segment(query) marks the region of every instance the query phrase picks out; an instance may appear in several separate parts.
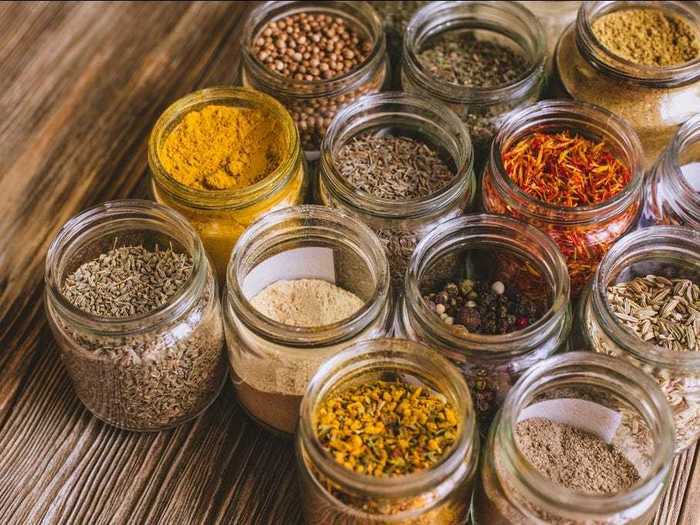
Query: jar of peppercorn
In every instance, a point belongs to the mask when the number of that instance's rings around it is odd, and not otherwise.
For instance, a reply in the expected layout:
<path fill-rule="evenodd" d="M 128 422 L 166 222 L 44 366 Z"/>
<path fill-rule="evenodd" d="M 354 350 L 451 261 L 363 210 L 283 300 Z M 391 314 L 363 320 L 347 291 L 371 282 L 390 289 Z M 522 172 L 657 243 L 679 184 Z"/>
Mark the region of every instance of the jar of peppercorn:
<path fill-rule="evenodd" d="M 567 347 L 572 318 L 569 302 L 569 280 L 564 261 L 555 244 L 539 230 L 511 218 L 476 214 L 453 219 L 442 224 L 423 239 L 414 252 L 406 277 L 403 303 L 397 308 L 396 331 L 400 336 L 421 341 L 437 349 L 461 370 L 471 389 L 476 411 L 481 423 L 488 424 L 517 378 L 532 365 Z"/>
<path fill-rule="evenodd" d="M 614 243 L 636 224 L 641 210 L 643 173 L 641 144 L 636 134 L 624 120 L 599 107 L 584 103 L 564 101 L 543 101 L 531 107 L 512 114 L 500 129 L 493 142 L 489 162 L 484 172 L 482 183 L 483 206 L 487 212 L 511 216 L 537 227 L 554 240 L 565 257 L 570 277 L 573 297 L 577 297 L 594 272 L 601 259 Z"/>
<path fill-rule="evenodd" d="M 243 84 L 272 95 L 288 108 L 298 126 L 304 151 L 311 158 L 317 158 L 321 141 L 331 121 L 339 109 L 363 95 L 380 91 L 387 77 L 386 41 L 382 23 L 372 6 L 366 2 L 336 1 L 331 2 L 313 1 L 263 2 L 252 11 L 245 27 L 243 40 L 242 78 Z"/>

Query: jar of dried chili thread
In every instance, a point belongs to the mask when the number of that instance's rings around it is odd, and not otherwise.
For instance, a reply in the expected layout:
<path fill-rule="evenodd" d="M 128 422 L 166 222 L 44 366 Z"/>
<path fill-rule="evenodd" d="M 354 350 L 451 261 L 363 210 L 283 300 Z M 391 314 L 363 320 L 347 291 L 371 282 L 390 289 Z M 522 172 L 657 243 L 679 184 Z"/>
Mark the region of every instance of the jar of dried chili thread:
<path fill-rule="evenodd" d="M 641 209 L 643 172 L 641 144 L 636 134 L 625 121 L 600 107 L 584 103 L 565 101 L 544 101 L 511 115 L 497 134 L 492 145 L 489 162 L 484 172 L 482 189 L 484 206 L 487 211 L 520 219 L 541 229 L 555 241 L 565 258 L 570 276 L 573 297 L 577 296 L 593 274 L 602 258 L 616 241 L 636 224 Z"/>

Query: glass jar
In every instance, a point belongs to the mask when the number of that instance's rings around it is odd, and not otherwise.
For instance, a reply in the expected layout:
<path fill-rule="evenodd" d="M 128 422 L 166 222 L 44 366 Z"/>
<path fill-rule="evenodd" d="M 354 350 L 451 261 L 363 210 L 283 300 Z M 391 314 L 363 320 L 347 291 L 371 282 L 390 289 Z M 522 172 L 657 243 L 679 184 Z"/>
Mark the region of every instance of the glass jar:
<path fill-rule="evenodd" d="M 514 109 L 527 106 L 538 100 L 544 85 L 546 56 L 544 31 L 538 19 L 526 8 L 514 2 L 491 2 L 461 1 L 457 2 L 431 2 L 416 13 L 406 28 L 403 46 L 402 84 L 405 91 L 446 104 L 465 122 L 475 148 L 477 173 L 488 159 L 488 148 L 503 116 Z M 417 57 L 434 39 L 449 34 L 473 33 L 478 39 L 492 42 L 516 49 L 522 52 L 529 62 L 529 68 L 522 77 L 509 84 L 493 88 L 477 88 L 457 85 L 438 78 L 424 67 Z"/>
<path fill-rule="evenodd" d="M 508 396 L 491 429 L 482 458 L 480 479 L 475 492 L 474 525 L 529 525 L 533 523 L 546 523 L 554 525 L 645 525 L 651 523 L 664 493 L 669 478 L 673 455 L 672 425 L 665 400 L 656 386 L 646 375 L 624 362 L 586 352 L 575 352 L 542 361 L 523 375 Z M 516 424 L 533 417 L 539 417 L 574 427 L 595 435 L 612 445 L 637 469 L 640 479 L 629 488 L 614 494 L 593 494 L 571 490 L 556 483 L 541 474 L 529 461 L 517 443 Z"/>
<path fill-rule="evenodd" d="M 566 94 L 574 99 L 599 105 L 628 121 L 639 136 L 644 149 L 644 168 L 649 168 L 660 154 L 668 145 L 678 127 L 689 118 L 700 111 L 700 56 L 691 62 L 671 67 L 655 67 L 636 64 L 619 57 L 600 44 L 592 29 L 593 22 L 602 15 L 622 8 L 626 9 L 638 7 L 659 9 L 682 18 L 692 27 L 700 26 L 700 7 L 695 2 L 673 1 L 629 1 L 623 2 L 591 1 L 582 3 L 575 23 L 563 32 L 557 45 L 554 59 L 559 81 Z"/>
<path fill-rule="evenodd" d="M 338 1 L 269 1 L 261 4 L 252 11 L 244 29 L 243 42 L 242 78 L 243 84 L 270 94 L 287 107 L 299 129 L 303 148 L 311 160 L 317 158 L 321 140 L 338 110 L 363 95 L 380 91 L 387 77 L 386 41 L 382 23 L 372 6 L 366 2 Z M 291 79 L 272 71 L 257 58 L 253 49 L 253 44 L 268 23 L 302 12 L 328 15 L 342 18 L 358 33 L 371 42 L 371 50 L 365 61 L 356 69 L 332 79 L 308 81 Z"/>
<path fill-rule="evenodd" d="M 151 186 L 154 199 L 182 213 L 190 222 L 199 234 L 212 261 L 220 282 L 224 281 L 227 264 L 233 245 L 248 225 L 270 211 L 302 203 L 306 189 L 305 161 L 300 146 L 299 136 L 291 116 L 281 104 L 265 94 L 242 88 L 215 87 L 196 91 L 176 101 L 163 112 L 151 132 L 148 147 L 148 158 L 151 175 Z M 160 152 L 169 134 L 187 114 L 212 104 L 263 110 L 270 114 L 280 123 L 284 139 L 285 154 L 277 168 L 263 180 L 248 187 L 226 190 L 204 190 L 191 188 L 177 181 L 168 174 L 160 160 Z"/>
<path fill-rule="evenodd" d="M 299 206 L 270 213 L 249 227 L 236 245 L 228 270 L 224 310 L 226 332 L 233 382 L 242 406 L 255 421 L 274 431 L 293 435 L 297 425 L 301 400 L 309 380 L 324 361 L 356 341 L 385 335 L 391 323 L 391 310 L 388 264 L 382 247 L 375 235 L 363 224 L 344 213 L 319 206 Z M 316 327 L 294 327 L 277 322 L 260 313 L 250 302 L 257 292 L 275 281 L 302 278 L 323 279 L 351 292 L 364 301 L 364 306 L 353 315 L 334 324 Z"/>
<path fill-rule="evenodd" d="M 303 515 L 308 525 L 339 523 L 350 525 L 398 524 L 409 525 L 463 525 L 467 520 L 478 457 L 478 441 L 472 404 L 467 385 L 455 369 L 433 350 L 415 342 L 398 339 L 378 339 L 354 345 L 325 363 L 311 381 L 302 402 L 300 426 L 297 436 L 297 455 L 301 482 Z M 430 469 L 396 477 L 375 477 L 356 473 L 339 464 L 323 447 L 314 430 L 317 408 L 331 392 L 339 388 L 378 379 L 397 379 L 426 387 L 445 397 L 462 417 L 458 436 L 452 448 L 436 466 Z"/>
<path fill-rule="evenodd" d="M 482 180 L 483 204 L 487 212 L 512 216 L 539 228 L 554 240 L 566 259 L 571 283 L 573 298 L 577 297 L 610 246 L 636 224 L 641 208 L 643 171 L 641 163 L 641 146 L 636 135 L 623 120 L 598 107 L 583 103 L 564 101 L 544 101 L 513 114 L 501 128 L 493 142 L 490 159 Z M 590 140 L 603 141 L 630 170 L 631 178 L 626 187 L 611 199 L 596 205 L 569 208 L 548 204 L 525 193 L 507 175 L 501 155 L 512 146 L 530 134 L 536 132 L 552 133 L 568 129 L 574 131 Z"/>
<path fill-rule="evenodd" d="M 657 226 L 639 230 L 625 237 L 614 246 L 602 261 L 590 286 L 582 297 L 579 316 L 581 328 L 586 345 L 597 352 L 611 355 L 632 363 L 652 376 L 660 386 L 670 405 L 676 431 L 676 452 L 682 451 L 700 438 L 700 352 L 670 352 L 645 341 L 623 327 L 612 312 L 607 299 L 607 287 L 620 282 L 627 282 L 639 276 L 656 275 L 685 278 L 700 282 L 700 232 L 688 228 L 671 226 Z"/>
<path fill-rule="evenodd" d="M 688 226 L 700 231 L 700 114 L 689 120 L 679 129 L 669 147 L 659 158 L 649 175 L 645 190 L 644 208 L 640 222 L 642 226 L 657 224 Z M 688 176 L 682 171 L 689 168 L 694 172 Z"/>
<path fill-rule="evenodd" d="M 193 418 L 206 409 L 218 395 L 226 377 L 226 366 L 223 347 L 224 339 L 216 280 L 200 239 L 185 218 L 164 206 L 141 200 L 119 200 L 105 203 L 85 211 L 68 221 L 58 233 L 48 249 L 45 274 L 46 291 L 45 304 L 48 320 L 59 347 L 61 356 L 80 400 L 99 419 L 122 429 L 138 431 L 157 431 L 173 427 Z M 163 305 L 147 314 L 124 318 L 106 318 L 87 313 L 74 306 L 61 294 L 65 279 L 84 263 L 116 247 L 142 245 L 150 249 L 171 247 L 192 257 L 193 267 L 189 281 Z"/>
<path fill-rule="evenodd" d="M 444 223 L 423 239 L 415 252 L 406 276 L 405 295 L 396 315 L 396 331 L 398 335 L 422 342 L 438 350 L 460 369 L 470 387 L 477 415 L 484 428 L 488 425 L 511 387 L 523 372 L 538 362 L 567 347 L 572 318 L 569 302 L 569 280 L 563 258 L 552 241 L 538 230 L 510 218 L 488 215 L 467 215 Z M 464 278 L 490 281 L 499 280 L 507 286 L 517 282 L 520 293 L 542 303 L 547 309 L 539 320 L 524 329 L 501 335 L 483 335 L 475 333 L 456 332 L 455 327 L 448 325 L 428 307 L 422 295 L 450 281 L 457 282 Z"/>
<path fill-rule="evenodd" d="M 473 152 L 468 133 L 464 125 L 455 114 L 442 104 L 402 93 L 383 93 L 362 98 L 340 112 L 329 129 L 321 148 L 319 191 L 319 200 L 325 205 L 345 210 L 371 227 L 377 234 L 385 246 L 389 259 L 393 285 L 397 294 L 402 288 L 404 275 L 412 253 L 420 239 L 442 222 L 458 215 L 471 208 L 476 191 L 476 181 L 473 169 Z M 341 175 L 338 157 L 340 149 L 355 137 L 366 133 L 379 135 L 405 136 L 418 139 L 435 147 L 454 173 L 453 179 L 439 191 L 425 197 L 403 201 L 383 199 L 357 190 Z"/>

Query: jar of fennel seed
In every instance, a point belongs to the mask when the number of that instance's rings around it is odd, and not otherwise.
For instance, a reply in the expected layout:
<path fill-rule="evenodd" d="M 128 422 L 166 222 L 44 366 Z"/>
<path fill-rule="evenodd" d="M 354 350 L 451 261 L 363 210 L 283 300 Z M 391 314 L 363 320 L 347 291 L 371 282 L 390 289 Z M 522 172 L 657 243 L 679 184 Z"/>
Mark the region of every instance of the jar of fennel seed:
<path fill-rule="evenodd" d="M 197 416 L 216 398 L 226 378 L 223 329 L 220 312 L 217 281 L 200 239 L 185 218 L 175 211 L 150 201 L 120 200 L 105 203 L 85 211 L 68 221 L 50 245 L 46 261 L 46 312 L 64 363 L 80 401 L 99 419 L 122 429 L 138 431 L 157 431 L 173 427 Z M 137 280 L 138 285 L 130 286 L 129 279 Z"/>
<path fill-rule="evenodd" d="M 478 462 L 478 434 L 468 388 L 460 374 L 432 349 L 415 342 L 399 339 L 377 339 L 356 344 L 326 362 L 312 379 L 302 401 L 300 425 L 296 440 L 301 492 L 301 503 L 305 521 L 309 525 L 340 523 L 351 525 L 392 524 L 417 525 L 462 525 L 468 521 L 473 484 Z M 360 413 L 351 407 L 342 411 L 347 399 L 357 390 L 371 392 L 353 404 L 365 403 L 365 424 L 353 424 L 352 419 Z M 382 447 L 391 458 L 403 459 L 393 464 L 390 458 L 379 475 L 377 466 L 372 473 L 363 472 L 363 463 L 374 468 Z M 328 447 L 341 446 L 337 442 L 349 444 L 354 461 L 338 462 L 343 452 L 332 453 Z M 341 435 L 329 441 L 328 428 L 336 428 L 333 418 Z M 425 425 L 411 423 L 412 418 L 423 416 L 427 421 Z M 406 462 L 412 465 L 410 472 L 404 472 Z M 389 435 L 398 437 L 396 446 Z"/>
<path fill-rule="evenodd" d="M 474 525 L 529 525 L 535 523 L 558 525 L 646 525 L 651 523 L 665 492 L 669 479 L 673 456 L 672 424 L 665 398 L 650 378 L 634 367 L 622 361 L 585 352 L 574 352 L 543 361 L 525 373 L 511 391 L 492 426 L 482 455 L 481 470 L 475 491 L 473 521 Z"/>
<path fill-rule="evenodd" d="M 515 2 L 494 2 L 459 1 L 455 2 L 431 2 L 416 13 L 406 28 L 403 41 L 402 84 L 404 90 L 425 98 L 439 101 L 452 109 L 465 123 L 474 145 L 476 171 L 480 173 L 488 157 L 488 148 L 503 116 L 513 110 L 531 104 L 539 99 L 544 86 L 545 77 L 546 47 L 544 30 L 539 21 L 526 7 Z"/>
<path fill-rule="evenodd" d="M 310 379 L 325 360 L 357 341 L 386 335 L 391 325 L 392 309 L 388 265 L 382 245 L 370 229 L 346 213 L 319 206 L 309 205 L 289 208 L 271 213 L 250 226 L 239 240 L 232 255 L 227 274 L 227 289 L 224 299 L 225 325 L 232 379 L 241 405 L 254 420 L 269 430 L 288 435 L 294 433 L 298 423 L 301 399 Z M 260 294 L 275 283 L 296 281 L 301 279 L 323 281 L 359 298 L 361 306 L 350 315 L 330 324 L 297 326 L 271 318 L 256 307 Z M 308 298 L 307 304 L 320 302 L 318 295 Z M 338 308 L 339 304 L 328 306 Z"/>
<path fill-rule="evenodd" d="M 439 224 L 472 209 L 476 190 L 472 147 L 466 127 L 449 108 L 439 103 L 403 93 L 384 93 L 364 97 L 341 111 L 331 125 L 321 147 L 318 200 L 325 205 L 344 210 L 361 220 L 376 232 L 386 249 L 395 293 L 400 294 L 409 260 L 419 240 Z M 360 141 L 375 141 L 374 150 Z"/>
<path fill-rule="evenodd" d="M 404 296 L 396 311 L 396 335 L 419 341 L 438 350 L 460 370 L 470 387 L 476 415 L 482 427 L 487 428 L 511 387 L 526 370 L 555 353 L 566 349 L 572 321 L 569 299 L 569 280 L 564 261 L 555 244 L 537 229 L 507 217 L 471 214 L 445 222 L 424 238 L 416 249 L 406 276 Z M 530 324 L 507 333 L 488 335 L 481 333 L 473 325 L 465 326 L 459 316 L 472 313 L 470 301 L 463 304 L 455 319 L 443 319 L 425 297 L 430 292 L 452 288 L 470 286 L 478 281 L 501 283 L 503 297 L 514 297 L 514 293 L 533 302 L 541 315 Z M 449 311 L 451 302 L 460 301 L 459 294 L 450 292 L 439 303 Z M 469 297 L 475 302 L 483 300 L 475 294 Z"/>
<path fill-rule="evenodd" d="M 691 287 L 678 280 L 689 280 L 697 286 L 700 282 L 700 233 L 687 227 L 667 226 L 657 226 L 639 230 L 618 241 L 602 261 L 580 304 L 579 325 L 588 347 L 597 352 L 614 356 L 641 368 L 655 379 L 668 400 L 675 427 L 676 451 L 680 452 L 695 443 L 700 437 L 700 354 L 697 343 L 691 347 L 690 343 L 700 340 L 700 320 L 682 314 L 699 310 L 700 294 L 692 292 Z M 612 306 L 612 286 L 629 283 L 652 276 L 663 286 L 652 287 L 635 301 L 630 297 Z M 671 348 L 658 345 L 668 340 Z"/>
<path fill-rule="evenodd" d="M 385 35 L 382 22 L 371 5 L 366 2 L 336 1 L 271 1 L 262 3 L 253 10 L 246 23 L 243 37 L 242 80 L 243 84 L 267 93 L 279 100 L 290 112 L 299 130 L 302 146 L 309 159 L 315 160 L 318 156 L 319 147 L 328 127 L 338 111 L 361 96 L 380 91 L 388 76 Z"/>

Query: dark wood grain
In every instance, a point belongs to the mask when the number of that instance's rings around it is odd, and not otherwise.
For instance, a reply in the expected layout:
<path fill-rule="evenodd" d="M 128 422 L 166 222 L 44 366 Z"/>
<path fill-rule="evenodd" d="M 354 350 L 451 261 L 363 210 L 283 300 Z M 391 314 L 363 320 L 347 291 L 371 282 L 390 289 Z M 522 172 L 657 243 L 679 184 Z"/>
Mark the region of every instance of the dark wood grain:
<path fill-rule="evenodd" d="M 168 103 L 197 88 L 238 82 L 241 28 L 247 5 L 240 3 L 156 3 L 0 3 L 0 250 L 0 523 L 194 523 L 291 524 L 300 523 L 292 444 L 263 433 L 240 411 L 229 384 L 206 414 L 175 430 L 152 434 L 129 433 L 109 427 L 92 417 L 75 397 L 43 314 L 43 261 L 48 244 L 60 225 L 79 211 L 100 201 L 142 194 L 146 172 L 146 140 L 152 124 Z M 660 525 L 689 525 L 698 523 L 700 483 L 697 455 L 692 450 L 676 461 L 673 481 L 656 522 Z"/>

